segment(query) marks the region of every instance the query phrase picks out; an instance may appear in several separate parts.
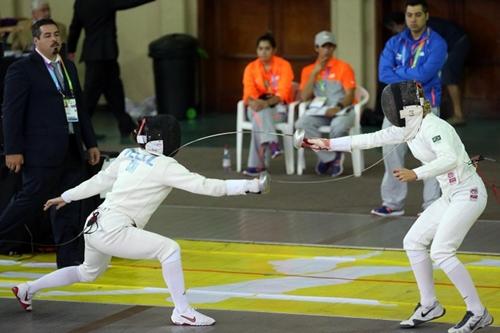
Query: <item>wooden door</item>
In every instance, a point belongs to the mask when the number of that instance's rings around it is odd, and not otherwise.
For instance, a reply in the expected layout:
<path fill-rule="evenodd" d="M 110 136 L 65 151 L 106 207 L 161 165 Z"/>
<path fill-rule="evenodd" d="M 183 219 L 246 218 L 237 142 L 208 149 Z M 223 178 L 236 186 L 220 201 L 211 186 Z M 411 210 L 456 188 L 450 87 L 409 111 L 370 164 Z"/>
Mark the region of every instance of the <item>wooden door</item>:
<path fill-rule="evenodd" d="M 467 117 L 475 117 L 500 118 L 500 95 L 496 92 L 500 84 L 500 25 L 498 21 L 498 14 L 500 10 L 500 2 L 496 0 L 428 0 L 430 15 L 451 21 L 463 28 L 468 35 L 471 42 L 471 47 L 466 62 L 462 83 L 464 103 L 464 110 Z M 389 36 L 389 32 L 383 28 L 382 21 L 383 14 L 393 11 L 404 11 L 404 0 L 385 0 L 377 3 L 378 40 L 377 47 L 378 51 L 382 50 L 385 41 Z M 443 90 L 444 103 L 446 104 L 446 97 L 445 90 Z"/>
<path fill-rule="evenodd" d="M 312 1 L 296 0 L 199 0 L 199 35 L 201 46 L 208 52 L 208 58 L 202 62 L 202 103 L 206 112 L 236 112 L 237 101 L 242 97 L 242 80 L 244 68 L 248 63 L 256 58 L 256 39 L 268 31 L 272 32 L 277 42 L 278 54 L 291 62 L 295 76 L 295 81 L 299 81 L 301 68 L 315 60 L 314 43 L 314 36 L 318 31 L 331 29 L 330 16 L 330 0 L 316 0 Z"/>

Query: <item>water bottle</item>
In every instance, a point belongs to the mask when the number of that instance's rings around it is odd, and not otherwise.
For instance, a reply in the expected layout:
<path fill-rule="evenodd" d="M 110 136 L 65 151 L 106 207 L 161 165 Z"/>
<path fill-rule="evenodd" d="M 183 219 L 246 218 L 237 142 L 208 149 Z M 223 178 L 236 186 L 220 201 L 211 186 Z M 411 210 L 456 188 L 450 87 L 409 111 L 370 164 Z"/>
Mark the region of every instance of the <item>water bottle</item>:
<path fill-rule="evenodd" d="M 229 172 L 231 169 L 231 162 L 229 150 L 228 145 L 225 145 L 224 147 L 222 163 L 222 166 L 225 172 Z"/>

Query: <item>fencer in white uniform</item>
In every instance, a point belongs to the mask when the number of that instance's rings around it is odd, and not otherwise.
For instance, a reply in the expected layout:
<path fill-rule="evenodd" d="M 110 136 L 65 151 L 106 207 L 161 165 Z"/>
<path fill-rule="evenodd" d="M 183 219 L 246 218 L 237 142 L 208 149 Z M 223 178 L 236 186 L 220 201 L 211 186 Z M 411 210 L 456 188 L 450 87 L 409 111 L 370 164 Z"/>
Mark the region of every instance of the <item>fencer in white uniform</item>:
<path fill-rule="evenodd" d="M 316 150 L 347 151 L 354 149 L 368 149 L 388 144 L 396 144 L 407 142 L 412 153 L 423 165 L 412 170 L 398 169 L 392 172 L 398 180 L 405 182 L 420 180 L 436 177 L 442 190 L 442 196 L 428 207 L 418 218 L 405 236 L 403 244 L 413 271 L 420 293 L 420 300 L 410 318 L 400 323 L 401 328 L 411 328 L 444 315 L 446 311 L 437 299 L 434 288 L 432 260 L 444 271 L 463 297 L 467 308 L 466 314 L 458 324 L 448 330 L 449 333 L 469 333 L 492 324 L 493 319 L 480 300 L 477 291 L 467 270 L 457 257 L 456 252 L 468 232 L 484 210 L 487 202 L 487 192 L 483 182 L 476 172 L 475 165 L 471 161 L 460 138 L 452 126 L 430 112 L 430 104 L 422 98 L 422 94 L 417 83 L 411 81 L 388 85 L 382 93 L 382 105 L 384 113 L 394 125 L 374 133 L 330 139 L 302 139 L 300 135 L 296 135 L 297 140 L 302 141 L 295 144 Z M 427 250 L 430 245 L 430 256 Z"/>
<path fill-rule="evenodd" d="M 70 202 L 87 198 L 108 190 L 105 201 L 87 218 L 85 230 L 85 256 L 83 264 L 60 269 L 35 280 L 15 286 L 12 290 L 25 310 L 31 311 L 33 294 L 42 289 L 67 285 L 78 282 L 91 282 L 106 270 L 112 256 L 130 259 L 156 259 L 161 263 L 163 276 L 175 306 L 171 318 L 173 324 L 202 326 L 215 324 L 215 320 L 194 310 L 189 304 L 186 297 L 179 244 L 172 239 L 147 231 L 143 230 L 153 213 L 172 190 L 176 188 L 199 194 L 212 196 L 241 195 L 248 193 L 261 193 L 264 184 L 257 179 L 249 180 L 228 180 L 210 179 L 191 172 L 168 155 L 178 147 L 180 142 L 180 127 L 173 117 L 166 115 L 154 117 L 146 117 L 141 126 L 138 137 L 141 147 L 126 149 L 107 168 L 81 184 L 64 192 L 60 197 L 46 201 L 45 210 L 54 205 L 59 208 Z"/>

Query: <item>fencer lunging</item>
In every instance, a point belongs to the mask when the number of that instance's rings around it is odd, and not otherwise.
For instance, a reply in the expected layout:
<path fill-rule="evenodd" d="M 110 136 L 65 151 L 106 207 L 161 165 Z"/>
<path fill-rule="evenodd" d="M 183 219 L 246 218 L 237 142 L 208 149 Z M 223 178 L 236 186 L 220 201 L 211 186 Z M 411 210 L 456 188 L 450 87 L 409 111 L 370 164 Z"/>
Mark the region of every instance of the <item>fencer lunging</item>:
<path fill-rule="evenodd" d="M 384 145 L 406 142 L 414 156 L 422 162 L 422 166 L 412 169 L 393 169 L 393 174 L 399 181 L 408 182 L 436 177 L 442 190 L 442 196 L 428 207 L 416 221 L 405 236 L 403 244 L 414 274 L 420 294 L 420 300 L 410 318 L 399 323 L 402 328 L 411 328 L 444 315 L 446 311 L 437 300 L 434 288 L 432 260 L 442 269 L 463 297 L 467 310 L 465 315 L 459 323 L 449 329 L 448 333 L 469 333 L 490 325 L 494 320 L 481 301 L 469 273 L 456 256 L 456 252 L 469 230 L 482 213 L 487 203 L 487 192 L 484 185 L 468 155 L 460 138 L 452 126 L 430 112 L 430 105 L 423 97 L 422 90 L 415 81 L 408 81 L 387 85 L 382 94 L 382 106 L 384 115 L 394 125 L 374 133 L 331 139 L 305 139 L 300 142 L 301 134 L 297 133 L 297 144 L 316 150 L 347 151 L 354 149 L 367 149 Z M 430 245 L 430 256 L 427 250 Z"/>
<path fill-rule="evenodd" d="M 45 275 L 39 279 L 15 286 L 12 290 L 23 308 L 30 312 L 32 308 L 32 299 L 35 293 L 42 289 L 67 285 L 77 282 L 91 282 L 106 270 L 112 256 L 130 259 L 157 259 L 161 264 L 163 276 L 175 307 L 171 316 L 173 324 L 202 326 L 215 324 L 215 320 L 194 310 L 189 304 L 186 297 L 179 245 L 172 239 L 143 230 L 151 216 L 174 187 L 194 193 L 213 196 L 238 195 L 266 192 L 268 183 L 258 179 L 248 180 L 227 180 L 209 179 L 189 171 L 169 155 L 180 146 L 180 127 L 174 117 L 167 115 L 144 118 L 137 132 L 137 141 L 141 147 L 125 149 L 107 168 L 83 183 L 64 192 L 60 197 L 48 200 L 44 208 L 48 209 L 53 206 L 59 208 L 70 202 L 87 198 L 110 189 L 105 201 L 88 217 L 85 228 L 85 256 L 83 264 L 64 268 Z"/>

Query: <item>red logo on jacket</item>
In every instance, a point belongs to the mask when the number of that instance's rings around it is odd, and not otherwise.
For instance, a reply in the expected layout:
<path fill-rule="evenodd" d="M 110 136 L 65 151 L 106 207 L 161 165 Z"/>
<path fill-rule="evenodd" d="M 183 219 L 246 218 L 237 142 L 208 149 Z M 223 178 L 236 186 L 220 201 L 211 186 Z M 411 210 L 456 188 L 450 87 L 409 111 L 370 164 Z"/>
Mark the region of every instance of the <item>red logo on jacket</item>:
<path fill-rule="evenodd" d="M 474 188 L 470 190 L 470 200 L 473 201 L 477 201 L 478 197 L 478 189 L 476 188 Z"/>
<path fill-rule="evenodd" d="M 451 184 L 455 184 L 457 182 L 457 178 L 455 176 L 454 172 L 448 172 L 447 176 L 448 176 L 449 183 Z"/>

